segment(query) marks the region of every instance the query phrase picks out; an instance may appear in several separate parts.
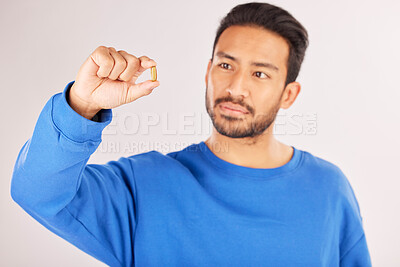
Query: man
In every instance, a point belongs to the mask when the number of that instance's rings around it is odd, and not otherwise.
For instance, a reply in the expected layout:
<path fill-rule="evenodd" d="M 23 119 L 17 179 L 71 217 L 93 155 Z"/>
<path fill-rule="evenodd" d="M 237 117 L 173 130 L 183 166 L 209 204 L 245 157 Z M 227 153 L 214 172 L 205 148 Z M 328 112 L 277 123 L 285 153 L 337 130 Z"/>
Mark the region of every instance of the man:
<path fill-rule="evenodd" d="M 157 65 L 155 61 L 145 56 L 138 58 L 126 52 L 101 46 L 96 49 L 81 67 L 75 81 L 68 84 L 62 93 L 56 94 L 48 101 L 40 115 L 32 137 L 25 143 L 18 157 L 13 174 L 11 189 L 12 197 L 25 211 L 50 230 L 92 256 L 111 266 L 371 266 L 370 258 L 357 200 L 347 179 L 338 167 L 309 153 L 277 141 L 271 133 L 278 108 L 290 108 L 300 91 L 300 85 L 296 80 L 308 43 L 307 33 L 303 26 L 286 11 L 278 7 L 264 3 L 248 3 L 234 7 L 221 22 L 215 39 L 213 53 L 206 72 L 206 108 L 214 126 L 212 136 L 205 141 L 165 155 L 155 151 L 135 155 L 102 165 L 86 163 L 100 143 L 102 130 L 111 122 L 112 108 L 128 103 L 150 93 L 160 83 L 150 81 L 134 84 L 145 70 Z M 226 143 L 227 150 L 217 149 Z"/>

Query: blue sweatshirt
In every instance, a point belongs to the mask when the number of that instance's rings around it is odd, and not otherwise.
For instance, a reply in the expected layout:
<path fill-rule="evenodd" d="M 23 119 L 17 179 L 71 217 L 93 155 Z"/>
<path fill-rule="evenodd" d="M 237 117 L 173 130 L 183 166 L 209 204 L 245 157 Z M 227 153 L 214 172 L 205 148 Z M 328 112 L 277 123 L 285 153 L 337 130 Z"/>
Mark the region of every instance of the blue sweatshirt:
<path fill-rule="evenodd" d="M 40 114 L 32 136 L 23 146 L 15 164 L 11 185 L 11 196 L 26 212 L 46 228 L 88 254 L 111 266 L 264 266 L 283 267 L 344 266 L 348 267 L 371 266 L 370 258 L 358 203 L 351 186 L 342 171 L 335 165 L 311 154 L 293 147 L 294 153 L 290 161 L 281 167 L 268 169 L 244 167 L 227 162 L 217 157 L 204 142 L 193 144 L 180 151 L 172 152 L 165 155 L 155 151 L 120 158 L 105 164 L 86 164 L 101 142 L 102 131 L 112 120 L 112 111 L 108 109 L 100 112 L 98 121 L 89 120 L 76 113 L 68 104 L 66 97 L 73 82 L 69 82 L 63 92 L 51 97 Z"/>

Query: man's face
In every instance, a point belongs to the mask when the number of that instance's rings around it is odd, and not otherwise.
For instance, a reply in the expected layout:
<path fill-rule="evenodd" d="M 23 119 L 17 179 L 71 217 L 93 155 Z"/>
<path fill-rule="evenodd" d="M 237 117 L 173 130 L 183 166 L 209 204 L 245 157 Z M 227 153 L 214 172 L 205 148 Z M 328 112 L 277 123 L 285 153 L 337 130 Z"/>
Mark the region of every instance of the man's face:
<path fill-rule="evenodd" d="M 280 102 L 284 88 L 287 70 L 286 65 L 289 54 L 289 47 L 285 39 L 274 33 L 263 29 L 246 26 L 235 26 L 228 27 L 222 34 L 214 50 L 214 60 L 209 62 L 206 77 L 206 108 L 215 128 L 221 134 L 233 138 L 254 137 L 263 133 L 273 123 L 280 108 Z"/>

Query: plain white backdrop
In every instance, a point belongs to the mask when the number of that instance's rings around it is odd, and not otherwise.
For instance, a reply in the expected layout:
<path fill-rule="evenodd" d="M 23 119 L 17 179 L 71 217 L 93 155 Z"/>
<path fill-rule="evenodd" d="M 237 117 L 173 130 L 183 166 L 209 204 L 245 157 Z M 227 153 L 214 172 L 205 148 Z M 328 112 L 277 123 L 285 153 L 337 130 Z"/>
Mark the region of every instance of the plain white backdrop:
<path fill-rule="evenodd" d="M 51 96 L 62 91 L 68 82 L 73 81 L 82 63 L 99 45 L 111 46 L 138 56 L 147 55 L 158 62 L 158 78 L 161 84 L 153 93 L 132 103 L 113 110 L 113 122 L 105 130 L 101 147 L 90 158 L 90 163 L 105 163 L 109 160 L 154 149 L 164 152 L 181 149 L 187 144 L 195 143 L 208 138 L 210 121 L 205 110 L 205 74 L 219 20 L 234 6 L 245 1 L 183 1 L 151 1 L 6 1 L 0 2 L 0 33 L 1 39 L 0 60 L 0 95 L 2 115 L 0 161 L 0 266 L 105 266 L 49 231 L 29 216 L 12 200 L 9 192 L 13 167 L 19 150 L 32 133 L 40 111 Z M 400 133 L 399 82 L 400 2 L 387 0 L 375 1 L 275 0 L 269 2 L 287 10 L 308 29 L 310 42 L 298 80 L 303 88 L 292 108 L 279 112 L 280 123 L 275 135 L 284 142 L 323 158 L 339 166 L 348 178 L 354 190 L 360 206 L 373 266 L 395 267 L 400 265 L 399 165 Z M 145 72 L 140 81 L 151 78 L 149 72 Z"/>

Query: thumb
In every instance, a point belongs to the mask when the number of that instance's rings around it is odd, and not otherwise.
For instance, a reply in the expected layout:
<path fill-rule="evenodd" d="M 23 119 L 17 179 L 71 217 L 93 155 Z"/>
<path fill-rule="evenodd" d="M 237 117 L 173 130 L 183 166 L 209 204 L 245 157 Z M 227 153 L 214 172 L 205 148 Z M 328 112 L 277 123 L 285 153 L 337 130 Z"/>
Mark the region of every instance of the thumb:
<path fill-rule="evenodd" d="M 126 103 L 129 103 L 143 96 L 150 94 L 154 88 L 158 87 L 160 85 L 159 81 L 155 81 L 153 82 L 149 80 L 144 82 L 136 84 L 132 84 L 128 89 Z"/>

